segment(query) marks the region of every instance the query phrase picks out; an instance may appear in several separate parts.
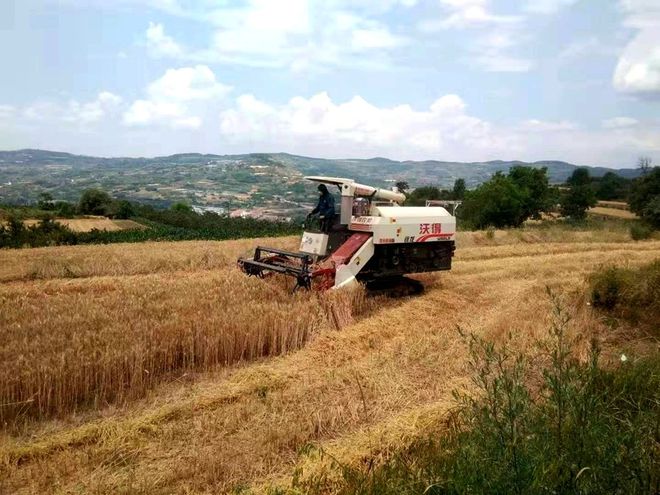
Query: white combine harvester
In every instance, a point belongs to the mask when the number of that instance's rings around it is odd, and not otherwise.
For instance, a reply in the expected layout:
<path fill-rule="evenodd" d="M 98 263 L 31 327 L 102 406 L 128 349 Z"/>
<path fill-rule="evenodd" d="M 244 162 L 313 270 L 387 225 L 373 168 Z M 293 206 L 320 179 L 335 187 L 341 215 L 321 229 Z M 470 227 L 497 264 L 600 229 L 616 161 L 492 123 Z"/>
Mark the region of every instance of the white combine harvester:
<path fill-rule="evenodd" d="M 305 179 L 339 188 L 341 195 L 340 213 L 327 233 L 306 228 L 302 236 L 299 253 L 258 246 L 252 258 L 237 260 L 244 273 L 262 277 L 271 273 L 287 274 L 296 278 L 296 287 L 321 290 L 334 289 L 362 282 L 370 291 L 401 295 L 421 292 L 423 288 L 419 282 L 403 276 L 407 274 L 450 270 L 454 247 L 456 219 L 445 208 L 437 206 L 422 207 L 402 206 L 406 196 L 399 192 L 359 184 L 350 179 L 312 176 Z"/>

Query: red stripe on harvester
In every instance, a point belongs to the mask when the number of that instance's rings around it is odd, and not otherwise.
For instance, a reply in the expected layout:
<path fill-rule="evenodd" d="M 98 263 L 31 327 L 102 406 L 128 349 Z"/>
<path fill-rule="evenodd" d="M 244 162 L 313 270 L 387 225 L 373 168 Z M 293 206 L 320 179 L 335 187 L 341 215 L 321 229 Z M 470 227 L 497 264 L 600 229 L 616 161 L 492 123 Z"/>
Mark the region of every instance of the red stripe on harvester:
<path fill-rule="evenodd" d="M 424 242 L 427 240 L 434 238 L 448 238 L 455 234 L 453 233 L 439 233 L 435 234 L 428 234 L 417 238 L 416 242 Z"/>
<path fill-rule="evenodd" d="M 347 263 L 357 251 L 371 236 L 371 234 L 363 233 L 355 233 L 332 254 L 331 259 L 337 267 L 338 266 Z"/>

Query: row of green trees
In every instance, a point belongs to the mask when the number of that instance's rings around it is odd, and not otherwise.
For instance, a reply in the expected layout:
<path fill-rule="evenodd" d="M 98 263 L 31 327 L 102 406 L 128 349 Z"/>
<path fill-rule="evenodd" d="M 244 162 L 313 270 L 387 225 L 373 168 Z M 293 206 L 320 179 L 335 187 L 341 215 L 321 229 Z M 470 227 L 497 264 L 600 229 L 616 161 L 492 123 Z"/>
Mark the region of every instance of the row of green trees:
<path fill-rule="evenodd" d="M 405 193 L 407 197 L 406 204 L 410 206 L 424 206 L 427 200 L 462 200 L 467 190 L 465 180 L 461 178 L 456 180 L 452 189 L 440 189 L 434 186 L 421 186 L 408 193 L 409 185 L 407 181 L 400 181 L 396 183 L 396 187 L 401 191 Z"/>
<path fill-rule="evenodd" d="M 586 168 L 577 168 L 563 186 L 556 187 L 550 186 L 546 168 L 515 166 L 507 173 L 499 172 L 473 190 L 466 190 L 464 179 L 455 180 L 454 188 L 442 190 L 433 186 L 422 186 L 407 194 L 406 205 L 423 205 L 428 200 L 463 200 L 457 212 L 463 227 L 480 229 L 488 227 L 502 228 L 519 226 L 528 219 L 540 219 L 543 213 L 557 212 L 572 220 L 579 221 L 585 218 L 588 209 L 596 205 L 598 199 L 629 199 L 630 208 L 654 228 L 660 228 L 660 168 L 650 168 L 639 178 L 631 181 L 610 172 L 601 178 L 594 179 Z M 403 181 L 397 183 L 397 187 L 405 192 L 409 185 Z"/>
<path fill-rule="evenodd" d="M 45 192 L 40 195 L 37 207 L 40 210 L 51 213 L 59 217 L 66 218 L 70 218 L 76 215 L 94 215 L 120 219 L 127 219 L 135 215 L 136 212 L 134 204 L 126 200 L 120 200 L 112 198 L 108 193 L 99 189 L 88 189 L 83 192 L 77 204 L 64 201 L 56 201 L 50 193 Z"/>
<path fill-rule="evenodd" d="M 508 227 L 518 227 L 525 221 L 531 218 L 535 219 L 540 218 L 542 213 L 552 209 L 557 198 L 550 189 L 546 168 L 534 168 L 517 166 L 511 168 L 507 175 L 499 171 L 492 178 L 471 191 L 466 191 L 463 205 L 459 208 L 458 213 L 464 225 L 476 228 L 484 228 L 490 226 L 499 228 Z"/>

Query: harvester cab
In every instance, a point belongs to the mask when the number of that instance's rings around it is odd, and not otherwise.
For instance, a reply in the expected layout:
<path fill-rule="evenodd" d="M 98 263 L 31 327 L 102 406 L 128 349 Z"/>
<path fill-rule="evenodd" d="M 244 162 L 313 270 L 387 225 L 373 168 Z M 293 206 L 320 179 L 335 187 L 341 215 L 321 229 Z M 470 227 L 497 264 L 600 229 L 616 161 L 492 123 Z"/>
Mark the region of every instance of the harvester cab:
<path fill-rule="evenodd" d="M 292 252 L 258 246 L 252 258 L 240 258 L 237 263 L 246 274 L 262 277 L 273 272 L 293 276 L 296 280 L 295 288 L 327 290 L 363 283 L 372 291 L 393 294 L 407 294 L 421 292 L 421 283 L 403 276 L 407 274 L 451 269 L 455 236 L 455 217 L 444 208 L 433 206 L 427 207 L 403 206 L 405 195 L 395 190 L 381 189 L 356 183 L 353 179 L 311 176 L 305 178 L 311 181 L 326 184 L 330 190 L 337 188 L 341 198 L 339 212 L 330 228 L 323 231 L 306 224 L 298 252 Z"/>

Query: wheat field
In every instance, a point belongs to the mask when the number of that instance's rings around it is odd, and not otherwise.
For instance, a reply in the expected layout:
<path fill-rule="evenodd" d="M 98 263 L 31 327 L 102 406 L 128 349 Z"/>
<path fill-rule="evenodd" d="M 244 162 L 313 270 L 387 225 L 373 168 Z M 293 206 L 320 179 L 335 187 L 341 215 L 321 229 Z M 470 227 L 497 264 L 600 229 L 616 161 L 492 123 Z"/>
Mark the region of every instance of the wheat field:
<path fill-rule="evenodd" d="M 526 230 L 460 234 L 453 271 L 419 276 L 427 288 L 423 296 L 398 300 L 365 300 L 360 291 L 323 298 L 305 293 L 290 296 L 284 283 L 246 278 L 235 269 L 235 258 L 259 243 L 292 248 L 296 238 L 215 242 L 155 243 L 0 251 L 0 341 L 2 401 L 6 424 L 0 435 L 0 493 L 230 493 L 243 489 L 262 494 L 273 486 L 286 488 L 295 472 L 300 477 L 324 474 L 329 494 L 338 475 L 336 463 L 378 462 L 431 428 L 441 430 L 443 418 L 453 406 L 452 389 L 470 390 L 466 361 L 467 350 L 457 331 L 459 326 L 498 342 L 510 338 L 513 347 L 528 351 L 547 330 L 550 303 L 545 290 L 550 286 L 572 310 L 571 332 L 582 336 L 585 350 L 590 337 L 600 337 L 606 360 L 624 352 L 633 356 L 654 344 L 624 327 L 614 330 L 586 303 L 585 276 L 603 264 L 636 265 L 660 258 L 660 240 L 631 242 L 625 232 L 583 232 L 552 230 Z M 5 404 L 15 402 L 34 400 L 17 407 Z"/>
<path fill-rule="evenodd" d="M 234 264 L 221 269 L 194 271 L 181 270 L 138 276 L 118 276 L 104 275 L 82 278 L 55 278 L 42 283 L 13 283 L 0 288 L 0 360 L 3 364 L 0 372 L 0 422 L 12 424 L 33 417 L 56 415 L 90 407 L 98 407 L 138 397 L 173 371 L 180 374 L 285 353 L 298 348 L 321 331 L 339 327 L 365 311 L 369 303 L 361 290 L 337 292 L 321 299 L 316 292 L 299 291 L 292 295 L 293 281 L 276 278 L 265 280 L 245 276 Z"/>
<path fill-rule="evenodd" d="M 608 217 L 618 218 L 631 220 L 632 219 L 636 219 L 639 217 L 637 215 L 626 209 L 612 207 L 596 206 L 588 210 L 588 214 L 593 216 Z"/>
<path fill-rule="evenodd" d="M 78 218 L 73 219 L 59 218 L 55 219 L 56 222 L 70 229 L 75 232 L 89 232 L 95 229 L 99 230 L 112 231 L 135 229 L 146 229 L 144 225 L 132 220 L 116 220 L 105 217 L 98 216 L 94 217 Z M 25 220 L 24 223 L 27 226 L 33 226 L 39 224 L 40 220 Z"/>

